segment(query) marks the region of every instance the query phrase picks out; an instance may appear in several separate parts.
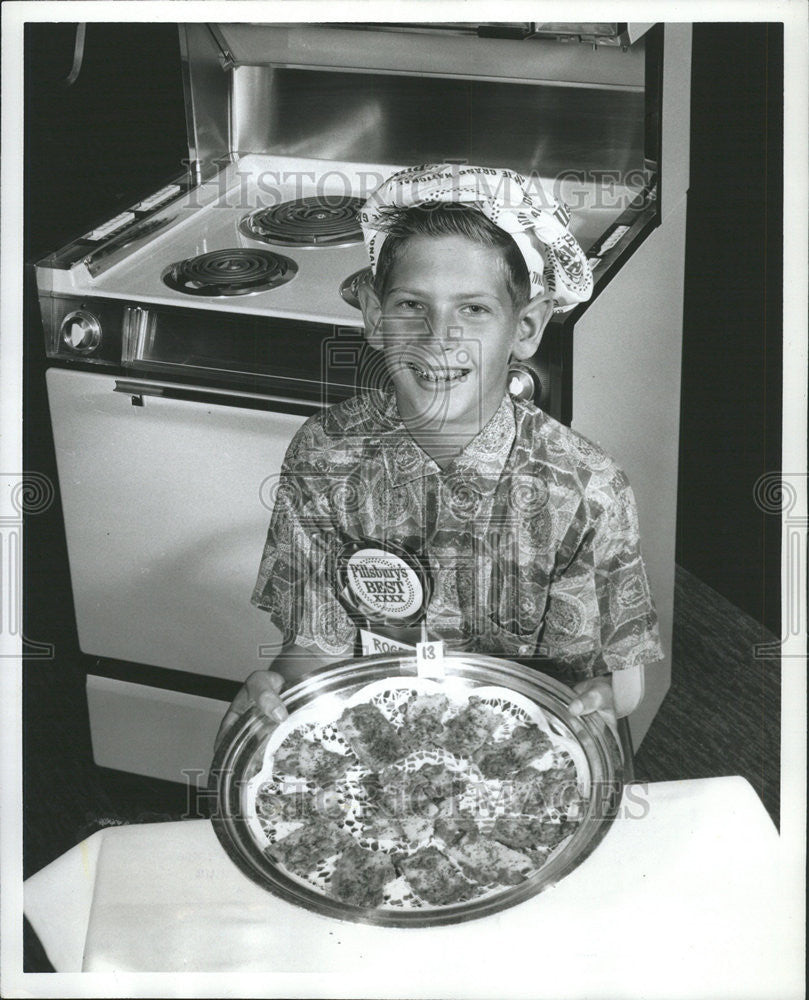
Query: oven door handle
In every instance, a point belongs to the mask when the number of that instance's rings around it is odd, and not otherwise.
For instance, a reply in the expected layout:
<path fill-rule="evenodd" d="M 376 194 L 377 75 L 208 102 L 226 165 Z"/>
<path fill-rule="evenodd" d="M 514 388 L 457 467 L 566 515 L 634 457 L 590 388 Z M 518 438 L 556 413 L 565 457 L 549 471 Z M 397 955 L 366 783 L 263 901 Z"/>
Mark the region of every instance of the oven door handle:
<path fill-rule="evenodd" d="M 137 380 L 116 379 L 113 391 L 130 395 L 132 405 L 143 406 L 147 396 L 205 404 L 223 405 L 233 407 L 306 416 L 321 412 L 328 404 L 314 401 L 298 400 L 286 397 L 249 394 L 177 385 L 168 385 Z"/>

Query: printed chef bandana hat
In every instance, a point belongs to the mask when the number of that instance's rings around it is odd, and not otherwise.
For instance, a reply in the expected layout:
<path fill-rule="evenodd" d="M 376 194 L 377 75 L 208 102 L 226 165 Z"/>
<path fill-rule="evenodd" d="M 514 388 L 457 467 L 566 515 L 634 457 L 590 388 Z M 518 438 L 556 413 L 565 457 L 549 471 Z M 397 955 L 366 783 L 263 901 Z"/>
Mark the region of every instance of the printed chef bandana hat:
<path fill-rule="evenodd" d="M 535 177 L 526 178 L 512 170 L 454 164 L 431 164 L 406 168 L 392 175 L 377 188 L 358 213 L 370 259 L 371 267 L 375 274 L 380 252 L 386 238 L 385 221 L 390 209 L 452 203 L 473 206 L 513 238 L 528 268 L 532 298 L 548 289 L 555 303 L 554 312 L 563 312 L 590 298 L 593 287 L 592 273 L 584 252 L 568 229 L 570 215 L 567 207 L 550 196 Z"/>

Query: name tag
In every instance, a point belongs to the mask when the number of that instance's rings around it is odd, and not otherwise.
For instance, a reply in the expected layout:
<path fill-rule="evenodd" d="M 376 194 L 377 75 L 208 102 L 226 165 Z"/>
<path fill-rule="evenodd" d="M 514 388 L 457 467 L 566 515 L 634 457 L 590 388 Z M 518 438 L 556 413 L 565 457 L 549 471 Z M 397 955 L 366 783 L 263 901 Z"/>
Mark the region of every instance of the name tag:
<path fill-rule="evenodd" d="M 368 630 L 360 628 L 360 633 L 362 653 L 367 656 L 403 652 L 412 652 L 415 647 L 390 638 L 386 636 L 380 636 Z"/>

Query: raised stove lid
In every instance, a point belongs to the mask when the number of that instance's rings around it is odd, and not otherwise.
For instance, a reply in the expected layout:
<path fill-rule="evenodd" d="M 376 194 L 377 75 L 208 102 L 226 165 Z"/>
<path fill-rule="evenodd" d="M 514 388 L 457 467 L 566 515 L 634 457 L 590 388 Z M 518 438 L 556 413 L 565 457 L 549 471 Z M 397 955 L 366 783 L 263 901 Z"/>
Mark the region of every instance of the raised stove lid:
<path fill-rule="evenodd" d="M 360 69 L 366 72 L 423 74 L 441 77 L 457 76 L 478 79 L 516 80 L 596 86 L 642 88 L 644 83 L 644 63 L 642 47 L 623 48 L 614 43 L 623 24 L 551 25 L 548 38 L 518 32 L 512 38 L 478 37 L 476 29 L 487 25 L 438 25 L 433 29 L 424 24 L 388 26 L 399 30 L 378 30 L 385 25 L 328 25 L 235 23 L 209 24 L 226 66 L 278 66 L 308 68 Z M 561 36 L 610 41 L 593 52 L 593 45 L 561 44 L 554 39 Z M 632 35 L 634 39 L 650 26 L 645 23 Z M 367 28 L 375 29 L 371 44 Z M 475 32 L 460 31 L 461 26 Z"/>

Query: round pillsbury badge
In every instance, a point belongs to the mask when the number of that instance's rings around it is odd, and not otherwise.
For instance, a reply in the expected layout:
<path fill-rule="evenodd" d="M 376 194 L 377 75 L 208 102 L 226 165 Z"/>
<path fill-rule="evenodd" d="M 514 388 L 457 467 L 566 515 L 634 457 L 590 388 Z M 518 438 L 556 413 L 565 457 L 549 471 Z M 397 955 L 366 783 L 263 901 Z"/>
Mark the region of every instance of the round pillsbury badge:
<path fill-rule="evenodd" d="M 338 598 L 352 617 L 371 624 L 404 626 L 418 623 L 423 616 L 431 595 L 432 588 L 429 570 L 419 555 L 404 547 L 370 540 L 346 543 L 335 557 L 335 579 Z"/>

